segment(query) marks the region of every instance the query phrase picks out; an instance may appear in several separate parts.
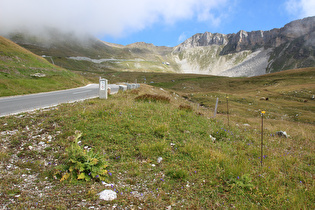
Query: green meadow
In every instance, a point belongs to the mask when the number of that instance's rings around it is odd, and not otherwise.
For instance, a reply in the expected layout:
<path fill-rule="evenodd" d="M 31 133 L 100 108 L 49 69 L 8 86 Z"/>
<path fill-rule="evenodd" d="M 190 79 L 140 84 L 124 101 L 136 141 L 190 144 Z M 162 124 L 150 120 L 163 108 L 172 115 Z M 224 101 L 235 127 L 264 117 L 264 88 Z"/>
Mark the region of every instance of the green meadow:
<path fill-rule="evenodd" d="M 111 95 L 108 100 L 93 99 L 72 104 L 66 104 L 49 109 L 0 118 L 0 140 L 2 146 L 0 150 L 0 203 L 7 208 L 14 209 L 28 208 L 67 209 L 110 208 L 137 209 L 266 209 L 314 209 L 315 197 L 314 181 L 315 167 L 314 157 L 315 137 L 315 105 L 314 68 L 289 71 L 250 78 L 232 78 L 192 75 L 119 72 L 107 72 L 100 76 L 109 78 L 111 82 L 119 81 L 137 81 L 142 83 L 139 89 Z M 99 200 L 98 193 L 106 189 L 117 192 L 117 199 L 110 201 Z M 215 101 L 219 97 L 218 114 L 214 117 Z M 289 137 L 276 136 L 276 131 L 286 131 Z M 86 78 L 96 80 L 96 75 L 87 73 Z M 261 111 L 267 112 L 263 115 L 263 130 L 261 130 L 262 118 Z M 263 137 L 263 155 L 261 155 L 261 141 Z"/>
<path fill-rule="evenodd" d="M 50 63 L 45 59 L 34 54 L 11 41 L 0 36 L 0 96 L 7 96 L 18 95 L 42 92 L 65 89 L 82 86 L 88 83 L 84 78 L 72 72 L 54 65 Z M 45 75 L 42 77 L 36 77 L 37 74 Z"/>

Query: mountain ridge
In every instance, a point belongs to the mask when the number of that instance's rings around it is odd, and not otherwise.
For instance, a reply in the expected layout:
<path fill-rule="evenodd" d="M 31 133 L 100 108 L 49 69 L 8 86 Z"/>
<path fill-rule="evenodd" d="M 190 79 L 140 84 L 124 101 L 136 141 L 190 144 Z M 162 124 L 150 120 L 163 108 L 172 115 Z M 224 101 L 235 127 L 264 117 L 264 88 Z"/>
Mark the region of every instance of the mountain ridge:
<path fill-rule="evenodd" d="M 152 44 L 141 42 L 133 43 L 125 46 L 107 42 L 91 37 L 87 37 L 83 40 L 76 39 L 73 34 L 68 34 L 64 35 L 55 31 L 48 37 L 49 42 L 45 42 L 45 38 L 33 37 L 23 34 L 20 37 L 15 35 L 9 37 L 10 39 L 38 55 L 45 55 L 52 56 L 56 64 L 68 69 L 86 71 L 105 71 L 109 69 L 120 71 L 143 71 L 189 73 L 232 76 L 255 76 L 267 73 L 280 71 L 292 68 L 298 68 L 311 67 L 315 66 L 315 17 L 309 17 L 303 19 L 290 22 L 281 28 L 277 28 L 266 31 L 261 30 L 248 32 L 241 30 L 237 33 L 225 34 L 207 32 L 203 33 L 198 33 L 194 35 L 175 47 L 155 46 Z M 68 57 L 86 57 L 92 59 L 101 59 L 105 61 L 97 64 L 85 61 L 73 61 Z"/>
<path fill-rule="evenodd" d="M 241 30 L 235 34 L 226 34 L 212 33 L 208 32 L 195 34 L 179 45 L 174 48 L 173 54 L 179 61 L 182 69 L 190 69 L 193 71 L 185 71 L 189 73 L 199 72 L 197 73 L 231 76 L 254 76 L 272 72 L 280 71 L 292 68 L 299 68 L 315 66 L 315 17 L 310 17 L 290 22 L 281 28 L 277 28 L 267 31 L 260 30 L 248 32 Z M 209 55 L 199 53 L 201 48 L 209 48 L 210 46 L 216 52 Z M 214 57 L 217 58 L 207 66 L 199 65 L 206 59 L 210 60 Z M 249 60 L 246 57 L 256 52 L 257 57 L 250 58 L 253 62 L 244 62 Z M 223 60 L 230 59 L 232 62 L 226 62 L 224 66 L 219 63 Z M 240 52 L 245 56 L 239 60 Z M 204 60 L 199 58 L 204 56 Z M 218 45 L 220 48 L 218 52 Z M 254 72 L 252 69 L 256 69 Z"/>

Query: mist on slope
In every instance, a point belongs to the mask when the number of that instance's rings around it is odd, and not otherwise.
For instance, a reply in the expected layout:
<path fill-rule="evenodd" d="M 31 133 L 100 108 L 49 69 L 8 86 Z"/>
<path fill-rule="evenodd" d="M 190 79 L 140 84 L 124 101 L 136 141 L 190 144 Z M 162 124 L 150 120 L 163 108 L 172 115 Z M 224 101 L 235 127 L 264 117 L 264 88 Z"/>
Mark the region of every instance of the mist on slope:
<path fill-rule="evenodd" d="M 159 22 L 170 26 L 178 21 L 195 18 L 199 21 L 208 21 L 218 24 L 221 19 L 212 12 L 221 9 L 233 0 L 136 0 L 132 1 L 126 0 L 109 1 L 95 0 L 26 0 L 4 0 L 0 2 L 0 35 L 7 35 L 11 33 L 22 32 L 26 32 L 35 35 L 47 36 L 46 31 L 57 29 L 56 30 L 77 35 L 84 36 L 88 34 L 95 36 L 106 36 L 117 37 L 128 36 L 128 34 L 143 30 L 144 28 L 149 27 L 153 24 Z"/>

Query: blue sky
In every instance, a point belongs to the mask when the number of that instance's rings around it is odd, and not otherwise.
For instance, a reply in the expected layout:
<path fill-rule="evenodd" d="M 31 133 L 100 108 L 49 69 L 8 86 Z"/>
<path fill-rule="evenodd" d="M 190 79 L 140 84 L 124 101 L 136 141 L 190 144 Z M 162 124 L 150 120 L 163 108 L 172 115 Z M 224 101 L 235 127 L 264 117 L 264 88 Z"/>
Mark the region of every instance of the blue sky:
<path fill-rule="evenodd" d="M 236 1 L 231 1 L 231 6 L 224 11 L 221 11 L 223 15 L 218 24 L 213 23 L 209 20 L 199 21 L 196 16 L 186 20 L 181 20 L 173 24 L 167 24 L 163 22 L 157 22 L 146 28 L 137 32 L 123 36 L 119 38 L 107 36 L 99 36 L 106 41 L 126 45 L 131 43 L 143 41 L 143 42 L 152 43 L 157 46 L 175 46 L 197 33 L 203 33 L 207 31 L 213 33 L 224 33 L 222 34 L 236 33 L 241 30 L 249 31 L 262 30 L 270 30 L 274 28 L 280 28 L 291 21 L 309 16 L 315 16 L 315 7 L 312 15 L 311 11 L 310 14 L 296 11 L 290 11 L 287 7 L 289 1 L 281 0 L 240 0 Z M 216 14 L 219 16 L 222 14 Z"/>
<path fill-rule="evenodd" d="M 43 31 L 46 27 L 52 27 L 67 32 L 73 32 L 79 35 L 88 33 L 108 42 L 125 45 L 137 42 L 143 42 L 152 43 L 157 46 L 175 46 L 197 33 L 203 33 L 207 31 L 214 33 L 236 33 L 240 30 L 250 31 L 259 30 L 269 30 L 282 27 L 286 24 L 294 20 L 310 16 L 315 16 L 315 0 L 131 0 L 116 0 L 114 1 L 106 0 L 0 0 L 0 35 L 4 35 L 11 32 L 26 30 L 32 33 L 41 35 Z"/>

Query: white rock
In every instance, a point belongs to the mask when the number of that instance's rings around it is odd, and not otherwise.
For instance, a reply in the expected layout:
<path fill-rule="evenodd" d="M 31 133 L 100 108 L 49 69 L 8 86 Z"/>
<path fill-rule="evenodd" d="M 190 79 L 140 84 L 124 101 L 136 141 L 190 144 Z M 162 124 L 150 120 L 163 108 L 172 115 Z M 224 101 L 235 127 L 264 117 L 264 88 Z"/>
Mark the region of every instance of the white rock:
<path fill-rule="evenodd" d="M 281 137 L 285 137 L 287 138 L 290 136 L 285 132 L 287 131 L 280 131 L 276 132 L 276 136 L 277 135 Z"/>
<path fill-rule="evenodd" d="M 37 144 L 43 147 L 45 146 L 45 142 L 40 142 Z"/>
<path fill-rule="evenodd" d="M 103 181 L 102 180 L 102 184 L 106 187 L 110 187 L 115 185 L 113 184 L 109 184 Z"/>
<path fill-rule="evenodd" d="M 209 135 L 210 139 L 214 142 L 216 141 L 216 138 L 211 135 Z"/>
<path fill-rule="evenodd" d="M 106 190 L 102 191 L 102 192 L 97 195 L 99 195 L 101 200 L 111 201 L 117 198 L 117 193 L 111 190 Z"/>
<path fill-rule="evenodd" d="M 157 160 L 158 163 L 162 163 L 160 162 L 164 159 L 161 157 L 160 156 Z"/>

